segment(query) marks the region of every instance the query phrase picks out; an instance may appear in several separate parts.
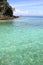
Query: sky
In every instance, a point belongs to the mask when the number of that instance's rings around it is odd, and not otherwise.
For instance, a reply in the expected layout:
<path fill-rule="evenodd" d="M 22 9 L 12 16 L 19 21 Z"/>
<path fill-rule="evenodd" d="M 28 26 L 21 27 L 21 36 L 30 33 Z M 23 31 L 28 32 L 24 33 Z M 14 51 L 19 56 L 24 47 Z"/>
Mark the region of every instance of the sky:
<path fill-rule="evenodd" d="M 14 10 L 13 13 L 15 15 L 17 15 L 30 16 L 43 16 L 43 0 L 8 0 L 9 4 L 14 8 L 15 8 L 15 12 Z"/>

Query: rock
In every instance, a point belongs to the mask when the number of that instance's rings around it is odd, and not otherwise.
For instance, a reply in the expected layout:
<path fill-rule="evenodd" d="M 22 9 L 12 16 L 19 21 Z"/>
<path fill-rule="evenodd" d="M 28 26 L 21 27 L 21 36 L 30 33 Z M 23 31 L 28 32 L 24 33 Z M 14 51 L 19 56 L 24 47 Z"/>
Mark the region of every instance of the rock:
<path fill-rule="evenodd" d="M 0 0 L 0 12 L 2 15 L 13 16 L 13 13 L 12 8 L 7 1 L 8 0 Z"/>
<path fill-rule="evenodd" d="M 9 19 L 18 18 L 18 16 L 13 16 L 13 13 L 12 8 L 7 1 L 8 0 L 0 0 L 0 17 L 1 21 L 3 19 Z"/>

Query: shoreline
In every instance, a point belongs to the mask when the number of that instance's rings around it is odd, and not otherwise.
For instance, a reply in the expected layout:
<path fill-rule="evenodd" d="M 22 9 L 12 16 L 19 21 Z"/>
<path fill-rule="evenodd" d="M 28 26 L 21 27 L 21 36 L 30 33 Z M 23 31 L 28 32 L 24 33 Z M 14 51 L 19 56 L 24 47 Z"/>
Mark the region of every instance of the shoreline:
<path fill-rule="evenodd" d="M 19 16 L 11 16 L 13 17 L 9 16 L 6 16 L 2 15 L 1 17 L 0 15 L 0 20 L 7 20 L 19 18 Z"/>

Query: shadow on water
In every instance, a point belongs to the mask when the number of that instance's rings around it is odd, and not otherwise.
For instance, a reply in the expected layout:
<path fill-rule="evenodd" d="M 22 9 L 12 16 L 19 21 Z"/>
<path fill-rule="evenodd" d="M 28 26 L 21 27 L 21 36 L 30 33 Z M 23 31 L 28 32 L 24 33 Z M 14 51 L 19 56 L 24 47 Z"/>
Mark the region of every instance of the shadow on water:
<path fill-rule="evenodd" d="M 13 20 L 0 20 L 0 25 L 12 25 L 13 24 Z"/>

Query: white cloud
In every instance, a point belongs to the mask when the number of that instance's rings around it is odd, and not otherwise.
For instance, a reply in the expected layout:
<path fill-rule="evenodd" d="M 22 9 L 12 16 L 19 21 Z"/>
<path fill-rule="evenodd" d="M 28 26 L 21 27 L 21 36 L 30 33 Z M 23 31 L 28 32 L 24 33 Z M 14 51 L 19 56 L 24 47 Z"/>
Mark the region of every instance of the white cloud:
<path fill-rule="evenodd" d="M 16 4 L 11 4 L 12 7 L 19 7 L 28 6 L 32 7 L 30 6 L 38 6 L 43 5 L 43 2 L 37 2 L 25 3 L 21 2 Z"/>
<path fill-rule="evenodd" d="M 35 15 L 33 16 L 37 15 L 35 16 L 39 15 L 43 15 L 43 11 L 30 11 L 26 10 L 24 11 L 16 9 L 17 10 L 13 11 L 13 15 L 19 15 L 26 16 L 30 16 L 33 15 L 31 16 Z"/>
<path fill-rule="evenodd" d="M 23 16 L 29 15 L 29 11 L 28 10 L 22 11 L 17 9 L 12 13 L 15 15 L 25 15 Z"/>
<path fill-rule="evenodd" d="M 32 15 L 37 16 L 43 16 L 43 11 L 29 11 L 29 15 L 34 16 Z"/>

